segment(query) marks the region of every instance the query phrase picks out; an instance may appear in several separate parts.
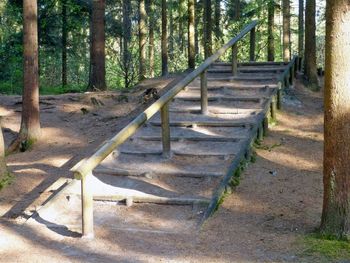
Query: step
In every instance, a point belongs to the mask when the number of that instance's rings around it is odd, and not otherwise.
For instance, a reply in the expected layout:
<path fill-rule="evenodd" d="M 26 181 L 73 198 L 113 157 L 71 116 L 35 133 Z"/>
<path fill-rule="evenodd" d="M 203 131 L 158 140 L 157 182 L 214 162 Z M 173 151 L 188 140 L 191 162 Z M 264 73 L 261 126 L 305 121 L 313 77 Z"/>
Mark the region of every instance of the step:
<path fill-rule="evenodd" d="M 93 172 L 100 172 L 104 171 L 104 173 L 122 176 L 131 176 L 148 177 L 152 178 L 155 176 L 167 176 L 190 177 L 221 177 L 226 173 L 225 168 L 219 170 L 217 169 L 218 165 L 221 167 L 227 167 L 233 157 L 227 155 L 228 159 L 222 156 L 182 156 L 174 155 L 170 158 L 165 158 L 160 155 L 152 155 L 126 154 L 120 153 L 119 149 L 108 156 Z"/>
<path fill-rule="evenodd" d="M 208 96 L 208 101 L 211 102 L 215 101 L 219 102 L 224 101 L 240 101 L 257 102 L 259 103 L 262 99 L 266 98 L 262 96 L 229 96 L 226 95 L 222 96 Z M 201 100 L 201 96 L 199 95 L 197 96 L 180 96 L 175 98 L 175 101 L 180 100 L 184 101 L 193 102 L 199 101 Z"/>
<path fill-rule="evenodd" d="M 264 73 L 262 72 L 269 73 L 277 73 L 282 72 L 287 68 L 282 66 L 278 67 L 254 67 L 250 66 L 252 67 L 242 67 L 238 68 L 238 73 Z M 208 73 L 227 73 L 232 74 L 232 69 L 229 67 L 216 67 L 208 69 Z"/>
<path fill-rule="evenodd" d="M 238 67 L 247 66 L 283 66 L 288 65 L 289 62 L 240 62 L 242 63 L 238 63 Z M 215 66 L 232 66 L 232 63 L 228 62 L 216 62 L 211 65 Z"/>
<path fill-rule="evenodd" d="M 219 86 L 212 86 L 208 87 L 208 98 L 218 96 L 218 97 L 229 96 L 242 97 L 265 96 L 270 96 L 271 93 L 273 89 L 270 88 L 265 86 L 255 87 L 235 87 L 227 85 L 226 86 L 222 86 L 218 85 Z M 199 87 L 193 88 L 192 87 L 185 91 L 181 91 L 181 92 L 177 94 L 176 98 L 183 98 L 196 96 L 200 97 L 200 89 Z"/>
<path fill-rule="evenodd" d="M 240 141 L 223 142 L 203 141 L 175 141 L 171 143 L 171 151 L 173 155 L 182 156 L 222 156 L 224 157 L 236 154 L 241 145 Z M 157 155 L 161 156 L 163 152 L 162 149 L 162 143 L 159 141 L 149 141 L 146 143 L 140 140 L 136 140 L 126 143 L 119 147 L 118 151 L 123 154 L 140 155 Z"/>

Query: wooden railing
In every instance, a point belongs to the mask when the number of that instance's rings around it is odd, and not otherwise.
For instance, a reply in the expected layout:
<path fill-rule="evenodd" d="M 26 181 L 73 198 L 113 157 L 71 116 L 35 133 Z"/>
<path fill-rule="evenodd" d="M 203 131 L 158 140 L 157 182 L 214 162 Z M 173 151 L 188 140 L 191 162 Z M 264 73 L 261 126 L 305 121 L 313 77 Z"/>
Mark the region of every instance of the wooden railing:
<path fill-rule="evenodd" d="M 232 74 L 237 75 L 237 42 L 241 40 L 244 36 L 250 32 L 250 60 L 254 62 L 255 54 L 255 31 L 258 21 L 253 21 L 248 25 L 235 37 L 222 47 L 214 54 L 208 58 L 198 67 L 180 81 L 170 90 L 161 97 L 111 139 L 98 149 L 92 156 L 77 163 L 72 169 L 75 179 L 81 180 L 82 217 L 82 233 L 83 237 L 93 237 L 93 192 L 89 183 L 93 169 L 97 167 L 109 154 L 128 139 L 146 122 L 159 111 L 161 112 L 161 119 L 163 156 L 167 158 L 170 157 L 171 151 L 169 117 L 169 104 L 172 99 L 189 84 L 195 79 L 200 76 L 201 84 L 201 110 L 202 114 L 208 114 L 207 79 L 207 69 L 225 53 L 228 49 L 232 48 Z"/>

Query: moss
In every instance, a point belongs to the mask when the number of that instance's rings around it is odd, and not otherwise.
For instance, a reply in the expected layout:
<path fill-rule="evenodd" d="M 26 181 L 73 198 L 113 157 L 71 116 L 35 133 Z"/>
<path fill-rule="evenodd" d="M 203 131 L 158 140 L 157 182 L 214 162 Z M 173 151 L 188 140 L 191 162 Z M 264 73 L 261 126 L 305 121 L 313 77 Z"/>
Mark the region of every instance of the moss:
<path fill-rule="evenodd" d="M 277 143 L 270 145 L 265 144 L 261 143 L 257 144 L 255 142 L 254 147 L 257 149 L 269 151 L 272 151 L 274 148 L 282 146 L 282 143 Z"/>
<path fill-rule="evenodd" d="M 19 148 L 21 152 L 26 152 L 24 151 L 30 150 L 35 142 L 36 141 L 32 139 L 29 139 L 21 141 L 20 146 L 20 148 Z"/>
<path fill-rule="evenodd" d="M 1 190 L 5 187 L 9 185 L 13 182 L 14 178 L 14 175 L 11 173 L 7 171 L 6 170 L 5 174 L 0 177 L 0 190 Z"/>
<path fill-rule="evenodd" d="M 312 258 L 316 260 L 313 262 L 339 262 L 350 259 L 350 242 L 345 240 L 337 240 L 331 236 L 325 236 L 319 233 L 315 233 L 310 235 L 304 236 L 301 241 L 302 246 L 304 251 L 300 254 L 300 257 Z"/>
<path fill-rule="evenodd" d="M 255 150 L 252 150 L 252 152 L 250 160 L 251 163 L 255 163 L 257 159 L 257 154 Z"/>

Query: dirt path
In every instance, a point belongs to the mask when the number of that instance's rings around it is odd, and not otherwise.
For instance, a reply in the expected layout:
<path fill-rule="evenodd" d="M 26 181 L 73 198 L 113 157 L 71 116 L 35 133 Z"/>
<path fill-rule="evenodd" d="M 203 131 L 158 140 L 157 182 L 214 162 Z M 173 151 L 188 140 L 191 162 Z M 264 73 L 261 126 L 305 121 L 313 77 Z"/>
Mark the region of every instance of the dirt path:
<path fill-rule="evenodd" d="M 83 115 L 80 109 L 86 105 L 85 99 L 74 102 L 67 98 L 55 103 L 52 113 L 43 114 L 44 140 L 32 151 L 8 157 L 9 168 L 17 175 L 15 182 L 0 193 L 0 215 L 4 216 L 0 221 L 0 262 L 299 262 L 305 260 L 302 253 L 303 248 L 298 241 L 305 233 L 309 233 L 319 224 L 322 200 L 322 164 L 323 122 L 321 94 L 306 91 L 298 84 L 286 101 L 284 111 L 278 115 L 279 125 L 271 128 L 271 132 L 257 151 L 258 155 L 257 160 L 243 173 L 241 183 L 235 192 L 227 197 L 217 213 L 207 221 L 199 235 L 183 235 L 142 232 L 116 229 L 112 227 L 96 229 L 96 239 L 92 241 L 67 236 L 52 229 L 40 228 L 18 224 L 24 220 L 13 220 L 5 218 L 17 216 L 27 207 L 36 206 L 31 202 L 49 185 L 61 176 L 68 176 L 68 167 L 81 158 L 81 148 L 89 152 L 101 142 L 96 139 L 103 135 L 107 138 L 118 130 L 127 119 L 124 113 L 136 107 L 138 102 L 122 104 L 119 109 L 113 108 L 120 116 L 117 120 L 107 113 L 93 115 L 94 110 L 103 112 L 103 107 L 99 109 L 89 108 L 90 113 Z M 12 131 L 18 130 L 19 118 L 19 106 L 5 98 L 0 98 L 1 113 L 7 114 L 5 125 L 7 129 L 5 135 L 9 141 Z M 111 105 L 114 99 L 105 98 L 103 103 Z M 110 121 L 99 119 L 107 116 L 111 117 Z M 63 125 L 65 130 L 58 129 Z"/>

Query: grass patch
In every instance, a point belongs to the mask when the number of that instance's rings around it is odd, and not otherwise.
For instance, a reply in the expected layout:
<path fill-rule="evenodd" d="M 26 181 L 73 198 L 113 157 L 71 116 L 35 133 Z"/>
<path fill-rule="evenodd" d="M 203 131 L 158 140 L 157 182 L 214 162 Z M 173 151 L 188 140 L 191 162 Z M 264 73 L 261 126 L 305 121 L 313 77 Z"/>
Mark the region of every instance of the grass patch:
<path fill-rule="evenodd" d="M 265 150 L 271 152 L 274 148 L 282 146 L 282 142 L 273 144 L 271 145 L 264 144 L 261 142 L 257 140 L 256 140 L 254 144 L 254 148 L 256 149 Z"/>
<path fill-rule="evenodd" d="M 304 249 L 300 256 L 303 257 L 310 257 L 316 260 L 317 258 L 317 262 L 350 262 L 350 241 L 340 241 L 330 237 L 325 237 L 320 234 L 311 234 L 303 237 L 302 242 Z"/>
<path fill-rule="evenodd" d="M 0 177 L 0 190 L 1 190 L 12 183 L 14 179 L 15 178 L 13 174 L 7 171 L 4 175 Z"/>

